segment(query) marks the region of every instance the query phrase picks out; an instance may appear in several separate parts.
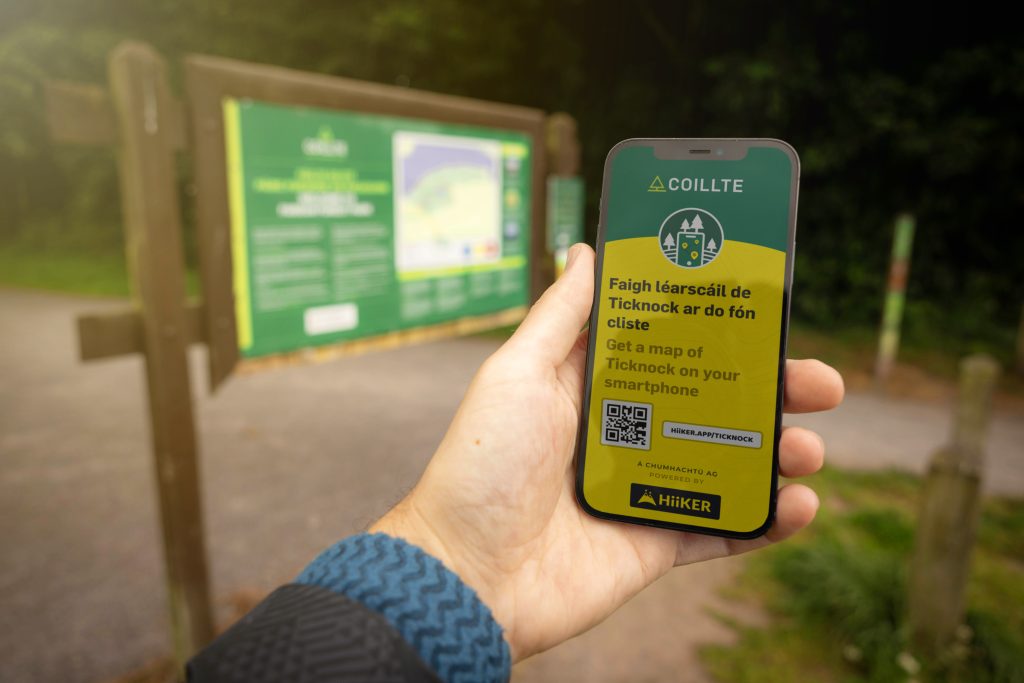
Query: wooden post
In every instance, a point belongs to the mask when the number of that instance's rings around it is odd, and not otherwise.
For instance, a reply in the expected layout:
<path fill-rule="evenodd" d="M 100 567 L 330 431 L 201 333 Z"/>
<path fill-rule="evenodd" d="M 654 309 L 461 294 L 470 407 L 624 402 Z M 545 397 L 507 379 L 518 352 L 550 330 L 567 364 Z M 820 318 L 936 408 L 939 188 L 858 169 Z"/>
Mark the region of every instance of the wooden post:
<path fill-rule="evenodd" d="M 875 381 L 877 386 L 882 387 L 887 379 L 898 352 L 902 319 L 905 301 L 905 292 L 915 225 L 914 217 L 909 214 L 901 214 L 896 221 L 889 273 L 875 371 Z"/>
<path fill-rule="evenodd" d="M 581 155 L 576 122 L 572 116 L 563 112 L 557 112 L 548 116 L 545 123 L 545 134 L 549 175 L 557 177 L 573 177 L 579 175 L 581 163 Z M 547 280 L 550 282 L 563 271 L 568 248 L 552 253 L 546 249 L 544 263 Z M 552 228 L 550 224 L 545 229 L 545 240 Z M 548 196 L 546 201 L 551 202 L 556 198 Z M 551 216 L 546 212 L 549 221 Z"/>
<path fill-rule="evenodd" d="M 559 176 L 574 176 L 579 174 L 580 168 L 580 148 L 577 132 L 577 123 L 571 115 L 563 112 L 557 112 L 547 116 L 546 127 L 546 141 L 548 150 L 549 168 L 549 174 Z"/>
<path fill-rule="evenodd" d="M 959 389 L 951 444 L 935 453 L 924 486 L 911 569 L 908 602 L 911 643 L 921 657 L 933 659 L 941 656 L 953 640 L 956 629 L 963 619 L 965 590 L 969 574 L 970 560 L 980 508 L 980 483 L 983 472 L 986 435 L 990 419 L 992 394 L 999 372 L 998 364 L 988 355 L 975 355 L 961 361 Z"/>
<path fill-rule="evenodd" d="M 119 167 L 129 269 L 135 301 L 141 318 L 141 334 L 145 355 L 152 438 L 175 659 L 180 673 L 188 657 L 212 639 L 213 629 L 197 466 L 197 445 L 187 353 L 192 321 L 186 311 L 184 266 L 175 152 L 183 137 L 180 110 L 168 87 L 164 60 L 150 47 L 136 43 L 123 43 L 112 53 L 109 64 L 111 99 L 118 123 Z"/>

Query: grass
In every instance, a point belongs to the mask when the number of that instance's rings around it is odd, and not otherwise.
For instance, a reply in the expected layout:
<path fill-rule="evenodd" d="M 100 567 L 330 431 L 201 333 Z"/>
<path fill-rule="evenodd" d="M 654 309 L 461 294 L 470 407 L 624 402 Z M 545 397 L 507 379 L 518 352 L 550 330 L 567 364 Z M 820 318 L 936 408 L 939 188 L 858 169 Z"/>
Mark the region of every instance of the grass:
<path fill-rule="evenodd" d="M 942 663 L 919 662 L 909 655 L 904 617 L 907 570 L 912 549 L 920 480 L 901 472 L 858 473 L 827 469 L 810 481 L 824 502 L 814 527 L 794 540 L 752 555 L 737 587 L 730 589 L 729 597 L 760 602 L 773 618 L 770 628 L 755 628 L 733 625 L 739 635 L 738 645 L 705 647 L 701 658 L 717 680 L 756 683 L 774 681 L 929 681 L 1018 683 L 1024 680 L 1024 576 L 1021 541 L 1024 536 L 1024 500 L 990 499 L 984 505 L 968 588 L 967 627 Z"/>
<path fill-rule="evenodd" d="M 719 647 L 707 648 L 702 651 L 702 658 L 706 667 L 720 680 L 732 683 L 777 683 L 781 681 L 814 681 L 820 683 L 840 683 L 842 680 L 828 663 L 831 658 L 839 656 L 839 652 L 823 653 L 818 643 L 806 639 L 794 624 L 780 619 L 772 631 L 751 629 L 743 631 L 742 655 L 758 665 L 751 666 L 735 661 L 734 649 Z M 823 657 L 825 653 L 832 657 Z"/>
<path fill-rule="evenodd" d="M 86 295 L 125 297 L 131 295 L 125 255 L 119 252 L 101 251 L 93 252 L 31 247 L 15 244 L 0 244 L 0 285 Z M 186 287 L 188 295 L 195 295 L 199 290 L 197 273 L 189 268 L 186 272 Z"/>
<path fill-rule="evenodd" d="M 0 283 L 12 286 L 91 295 L 116 296 L 126 296 L 130 293 L 124 255 L 105 253 L 85 254 L 80 252 L 44 251 L 23 248 L 17 245 L 0 245 Z"/>

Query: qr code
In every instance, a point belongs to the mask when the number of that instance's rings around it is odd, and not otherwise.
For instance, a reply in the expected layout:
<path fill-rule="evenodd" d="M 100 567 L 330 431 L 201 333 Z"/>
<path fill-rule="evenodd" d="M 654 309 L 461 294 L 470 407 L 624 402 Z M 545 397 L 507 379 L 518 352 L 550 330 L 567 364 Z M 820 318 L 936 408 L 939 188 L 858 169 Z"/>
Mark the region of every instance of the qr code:
<path fill-rule="evenodd" d="M 652 406 L 648 404 L 623 401 L 604 400 L 602 406 L 602 444 L 644 450 L 650 450 L 650 441 Z"/>

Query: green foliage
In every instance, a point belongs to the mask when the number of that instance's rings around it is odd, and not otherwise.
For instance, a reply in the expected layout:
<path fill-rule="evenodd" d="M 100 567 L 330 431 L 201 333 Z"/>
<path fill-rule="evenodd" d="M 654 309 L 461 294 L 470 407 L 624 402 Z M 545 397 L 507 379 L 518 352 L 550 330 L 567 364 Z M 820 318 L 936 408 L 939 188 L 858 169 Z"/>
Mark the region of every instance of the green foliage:
<path fill-rule="evenodd" d="M 131 291 L 126 266 L 126 259 L 122 253 L 105 250 L 70 250 L 47 247 L 42 248 L 35 244 L 9 243 L 0 245 L 0 272 L 2 285 L 9 286 L 103 296 L 128 297 Z M 185 274 L 186 296 L 196 296 L 199 291 L 198 273 L 195 269 L 187 268 Z"/>
<path fill-rule="evenodd" d="M 1024 567 L 1013 557 L 1019 553 L 1020 526 L 1024 521 L 1024 500 L 990 499 L 984 506 L 968 593 L 967 628 L 942 662 L 917 662 L 908 653 L 905 619 L 906 572 L 913 546 L 913 512 L 916 508 L 919 483 L 909 475 L 890 472 L 855 473 L 826 469 L 812 483 L 825 502 L 810 533 L 752 557 L 742 581 L 748 585 L 738 593 L 764 596 L 774 621 L 769 628 L 741 628 L 738 646 L 709 648 L 701 656 L 720 681 L 800 680 L 902 682 L 912 679 L 925 682 L 1016 683 L 1024 680 L 1024 616 L 1018 608 L 1024 599 Z"/>
<path fill-rule="evenodd" d="M 967 623 L 973 634 L 973 641 L 964 669 L 975 673 L 976 677 L 960 676 L 964 680 L 987 680 L 996 683 L 1024 683 L 1024 654 L 1020 634 L 1011 632 L 1002 620 L 990 613 L 975 611 L 968 615 Z"/>
<path fill-rule="evenodd" d="M 999 37 L 941 13 L 929 18 L 929 41 L 914 40 L 921 28 L 898 8 L 887 8 L 885 26 L 863 31 L 861 22 L 879 8 L 837 10 L 832 5 L 807 6 L 782 20 L 766 17 L 766 38 L 707 62 L 708 73 L 719 81 L 705 102 L 716 115 L 715 129 L 723 133 L 743 131 L 756 111 L 756 120 L 790 139 L 801 152 L 803 163 L 800 233 L 794 310 L 799 317 L 821 326 L 875 326 L 879 318 L 894 216 L 905 209 L 918 217 L 918 232 L 912 259 L 904 337 L 961 354 L 981 346 L 1008 350 L 1021 296 L 1019 254 L 1024 246 L 1018 231 L 1008 227 L 1023 198 L 1013 179 L 1021 166 L 1021 143 L 1012 111 L 1022 99 L 1021 75 L 1024 51 Z"/>
<path fill-rule="evenodd" d="M 59 150 L 46 137 L 41 83 L 48 78 L 103 83 L 107 51 L 124 38 L 149 41 L 168 58 L 172 81 L 180 87 L 180 57 L 198 52 L 572 113 L 578 119 L 588 191 L 588 225 L 595 225 L 604 154 L 619 139 L 637 136 L 774 136 L 789 140 L 801 153 L 803 166 L 794 314 L 804 324 L 830 330 L 876 328 L 885 284 L 893 217 L 903 210 L 918 216 L 904 334 L 908 343 L 957 354 L 984 349 L 1009 359 L 1024 291 L 1024 231 L 1016 229 L 1024 202 L 1019 182 L 1024 161 L 1018 118 L 1024 102 L 1024 57 L 1015 22 L 995 7 L 976 13 L 932 7 L 927 11 L 877 2 L 837 5 L 813 1 L 778 4 L 698 0 L 685 3 L 563 0 L 485 3 L 456 0 L 360 0 L 313 4 L 296 0 L 91 0 L 11 0 L 0 7 L 0 242 L 34 240 L 51 247 L 78 243 L 119 252 L 118 191 L 109 150 Z"/>
<path fill-rule="evenodd" d="M 121 253 L 56 251 L 7 244 L 0 246 L 0 271 L 3 275 L 3 285 L 96 295 L 126 297 L 130 292 L 124 257 Z"/>
<path fill-rule="evenodd" d="M 861 533 L 863 541 L 883 553 L 892 554 L 909 555 L 912 550 L 914 538 L 914 530 L 909 516 L 891 507 L 863 507 L 849 513 L 846 519 L 851 528 Z"/>
<path fill-rule="evenodd" d="M 849 680 L 828 663 L 830 659 L 838 659 L 842 656 L 836 648 L 823 647 L 821 642 L 808 639 L 798 626 L 789 621 L 780 619 L 770 630 L 750 628 L 740 628 L 741 640 L 739 647 L 711 646 L 702 648 L 700 655 L 702 663 L 715 680 L 731 683 L 771 683 L 812 681 L 816 683 L 836 683 Z M 742 652 L 738 657 L 737 648 Z"/>
<path fill-rule="evenodd" d="M 994 500 L 983 511 L 983 520 L 979 530 L 979 539 L 981 543 L 994 549 L 999 553 L 1019 562 L 1024 562 L 1024 506 L 1015 503 L 1007 500 Z"/>
<path fill-rule="evenodd" d="M 775 579 L 787 589 L 787 603 L 784 610 L 808 624 L 822 629 L 835 640 L 854 648 L 854 659 L 871 681 L 899 681 L 906 677 L 898 665 L 898 657 L 904 646 L 900 625 L 904 607 L 904 570 L 894 555 L 876 547 L 851 548 L 834 540 L 824 540 L 812 546 L 789 547 L 775 556 L 772 568 Z"/>

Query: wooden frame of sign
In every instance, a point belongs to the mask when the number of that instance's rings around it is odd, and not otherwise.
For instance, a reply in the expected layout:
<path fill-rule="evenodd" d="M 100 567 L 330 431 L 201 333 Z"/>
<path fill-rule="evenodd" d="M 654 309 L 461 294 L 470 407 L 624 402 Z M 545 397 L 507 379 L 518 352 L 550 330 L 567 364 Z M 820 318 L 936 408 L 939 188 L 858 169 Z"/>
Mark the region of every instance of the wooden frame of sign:
<path fill-rule="evenodd" d="M 545 113 L 541 110 L 495 103 L 206 56 L 189 56 L 184 60 L 188 113 L 192 137 L 189 146 L 194 156 L 198 242 L 211 387 L 215 387 L 237 369 L 243 371 L 304 362 L 324 360 L 343 355 L 476 332 L 517 322 L 526 314 L 523 306 L 485 315 L 462 318 L 443 323 L 242 361 L 237 338 L 234 298 L 232 248 L 223 102 L 228 98 L 302 107 L 312 107 L 520 131 L 531 137 L 530 299 L 534 301 L 552 280 L 552 269 L 546 254 L 544 226 L 546 200 Z"/>

